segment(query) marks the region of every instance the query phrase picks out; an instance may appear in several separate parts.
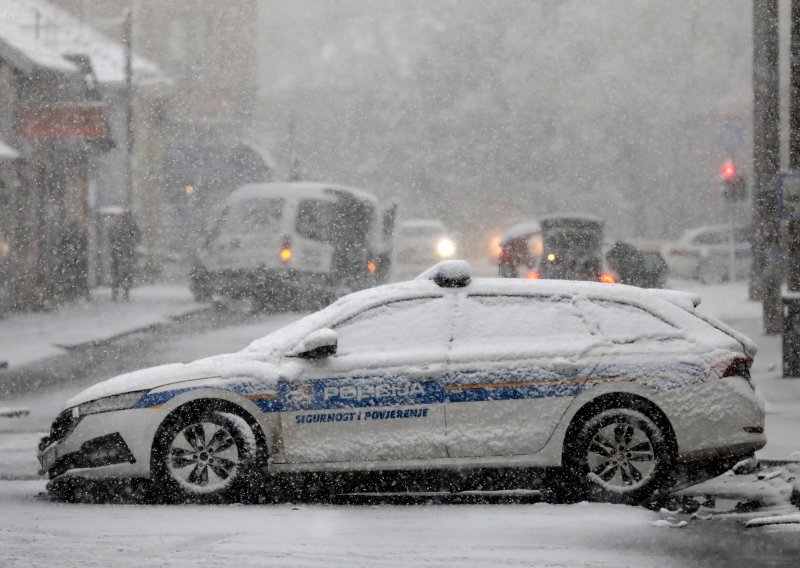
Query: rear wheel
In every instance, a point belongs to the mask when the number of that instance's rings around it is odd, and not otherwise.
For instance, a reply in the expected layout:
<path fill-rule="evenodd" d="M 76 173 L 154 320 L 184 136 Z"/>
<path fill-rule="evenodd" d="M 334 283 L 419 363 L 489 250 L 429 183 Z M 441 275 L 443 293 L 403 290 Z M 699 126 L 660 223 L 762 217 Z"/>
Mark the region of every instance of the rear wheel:
<path fill-rule="evenodd" d="M 163 500 L 205 503 L 225 502 L 240 499 L 248 489 L 258 469 L 256 464 L 257 448 L 254 434 L 245 420 L 236 415 L 219 411 L 210 410 L 199 413 L 177 416 L 162 429 L 157 437 L 154 453 L 154 476 L 156 483 L 155 490 Z"/>
<path fill-rule="evenodd" d="M 584 423 L 579 432 L 566 464 L 571 481 L 585 497 L 592 500 L 634 504 L 642 502 L 664 486 L 669 476 L 673 460 L 670 447 L 662 430 L 649 416 L 637 410 L 618 408 L 600 412 Z"/>

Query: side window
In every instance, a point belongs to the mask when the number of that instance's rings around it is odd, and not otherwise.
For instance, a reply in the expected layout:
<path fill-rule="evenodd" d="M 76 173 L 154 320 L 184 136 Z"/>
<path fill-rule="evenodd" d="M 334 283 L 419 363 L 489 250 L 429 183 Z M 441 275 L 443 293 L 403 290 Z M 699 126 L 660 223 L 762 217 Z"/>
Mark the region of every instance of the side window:
<path fill-rule="evenodd" d="M 528 296 L 468 296 L 460 311 L 456 334 L 457 341 L 463 345 L 472 345 L 507 351 L 521 346 L 525 349 L 546 350 L 551 346 L 569 348 L 570 339 L 580 339 L 591 340 L 591 331 L 581 318 L 573 302 L 565 298 Z"/>
<path fill-rule="evenodd" d="M 392 302 L 362 312 L 333 326 L 339 336 L 338 343 L 337 356 L 398 351 L 417 353 L 425 351 L 440 350 L 443 356 L 447 349 L 451 338 L 451 316 L 450 303 L 444 297 L 436 297 Z"/>
<path fill-rule="evenodd" d="M 608 340 L 619 343 L 630 343 L 651 340 L 663 340 L 674 339 L 684 337 L 679 329 L 654 315 L 638 307 L 623 303 L 600 300 L 582 302 L 581 306 L 590 321 L 597 325 L 599 333 Z"/>
<path fill-rule="evenodd" d="M 325 241 L 330 239 L 329 230 L 331 223 L 331 203 L 325 201 L 313 200 L 304 200 L 299 203 L 296 220 L 296 230 L 299 235 L 309 239 L 320 241 Z"/>

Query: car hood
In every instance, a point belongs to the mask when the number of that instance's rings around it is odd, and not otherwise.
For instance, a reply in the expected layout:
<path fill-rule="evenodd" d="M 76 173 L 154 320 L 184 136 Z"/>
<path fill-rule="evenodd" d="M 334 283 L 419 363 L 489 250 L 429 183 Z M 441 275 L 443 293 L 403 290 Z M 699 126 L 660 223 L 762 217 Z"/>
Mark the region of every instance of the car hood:
<path fill-rule="evenodd" d="M 262 359 L 253 353 L 241 352 L 207 358 L 188 363 L 168 364 L 139 370 L 114 377 L 96 384 L 77 394 L 67 401 L 64 408 L 68 408 L 97 399 L 137 391 L 146 391 L 177 383 L 215 377 L 225 378 L 245 376 L 249 378 L 269 381 L 277 379 L 278 373 L 275 365 Z"/>

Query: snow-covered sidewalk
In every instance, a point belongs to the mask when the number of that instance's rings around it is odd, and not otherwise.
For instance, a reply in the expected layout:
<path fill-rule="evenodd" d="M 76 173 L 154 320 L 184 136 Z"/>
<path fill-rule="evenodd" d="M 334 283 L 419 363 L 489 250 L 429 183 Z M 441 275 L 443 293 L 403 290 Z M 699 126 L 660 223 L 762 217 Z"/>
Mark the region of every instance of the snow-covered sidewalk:
<path fill-rule="evenodd" d="M 195 302 L 189 289 L 185 286 L 166 284 L 157 284 L 134 288 L 129 302 L 112 302 L 109 288 L 97 288 L 92 291 L 90 299 L 67 304 L 52 312 L 16 313 L 0 319 L 0 367 L 5 362 L 10 369 L 26 366 L 64 353 L 67 349 L 90 343 L 98 343 L 167 322 L 173 319 L 205 308 L 207 304 Z"/>

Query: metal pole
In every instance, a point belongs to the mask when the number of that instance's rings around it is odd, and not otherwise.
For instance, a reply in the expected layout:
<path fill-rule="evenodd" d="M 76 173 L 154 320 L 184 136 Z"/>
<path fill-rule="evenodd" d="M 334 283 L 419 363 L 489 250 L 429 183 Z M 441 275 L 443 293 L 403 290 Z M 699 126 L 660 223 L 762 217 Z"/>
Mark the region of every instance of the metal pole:
<path fill-rule="evenodd" d="M 782 330 L 782 307 L 780 295 L 780 288 L 782 269 L 779 224 L 777 217 L 777 203 L 775 187 L 779 164 L 779 87 L 778 0 L 753 0 L 753 52 L 754 132 L 753 166 L 754 178 L 754 218 L 756 226 L 754 249 L 753 286 L 759 290 L 762 301 L 765 333 L 778 335 Z"/>
<path fill-rule="evenodd" d="M 728 240 L 729 247 L 728 270 L 728 282 L 734 282 L 736 278 L 735 239 L 736 207 L 736 201 L 731 200 L 728 205 L 729 220 L 730 222 Z"/>
<path fill-rule="evenodd" d="M 791 218 L 788 223 L 787 240 L 787 283 L 789 292 L 783 299 L 785 314 L 782 342 L 783 376 L 788 377 L 800 377 L 800 294 L 800 221 Z M 789 170 L 800 171 L 800 0 L 791 0 L 790 50 L 789 136 Z"/>
<path fill-rule="evenodd" d="M 800 0 L 792 0 L 791 5 L 790 58 L 789 126 L 789 170 L 800 170 Z M 800 291 L 800 223 L 795 220 L 790 220 L 788 228 L 787 275 L 787 283 L 789 291 Z"/>
<path fill-rule="evenodd" d="M 133 201 L 133 151 L 134 147 L 133 114 L 133 84 L 132 61 L 132 24 L 133 14 L 131 9 L 126 9 L 123 30 L 123 43 L 125 51 L 125 90 L 124 94 L 126 109 L 125 154 L 126 169 L 125 176 L 125 204 L 127 209 L 132 209 Z"/>

